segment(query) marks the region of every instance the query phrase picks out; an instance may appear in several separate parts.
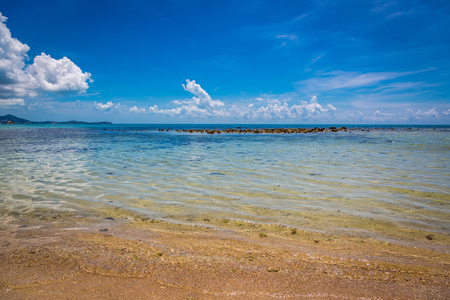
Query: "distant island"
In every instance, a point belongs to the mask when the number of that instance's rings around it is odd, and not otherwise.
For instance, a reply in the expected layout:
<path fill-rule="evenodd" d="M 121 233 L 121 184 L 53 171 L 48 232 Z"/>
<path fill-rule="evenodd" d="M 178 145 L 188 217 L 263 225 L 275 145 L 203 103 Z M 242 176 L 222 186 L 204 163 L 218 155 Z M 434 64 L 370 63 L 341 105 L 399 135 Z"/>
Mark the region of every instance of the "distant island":
<path fill-rule="evenodd" d="M 4 116 L 0 116 L 0 124 L 113 124 L 110 122 L 91 122 L 75 121 L 75 120 L 63 122 L 48 121 L 42 122 L 36 122 L 21 118 L 15 116 L 10 114 L 8 114 Z"/>

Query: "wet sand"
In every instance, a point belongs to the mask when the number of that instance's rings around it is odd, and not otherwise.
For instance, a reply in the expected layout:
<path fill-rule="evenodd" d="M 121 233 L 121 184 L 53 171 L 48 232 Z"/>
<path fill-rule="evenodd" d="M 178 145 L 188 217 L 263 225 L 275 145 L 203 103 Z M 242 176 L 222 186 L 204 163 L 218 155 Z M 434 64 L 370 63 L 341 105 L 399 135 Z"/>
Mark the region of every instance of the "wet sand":
<path fill-rule="evenodd" d="M 21 217 L 2 226 L 0 232 L 0 299 L 235 299 L 314 298 L 363 299 L 450 299 L 448 242 L 424 238 L 420 247 L 387 242 L 360 236 L 322 234 L 290 228 L 214 220 L 204 220 L 212 226 L 197 226 L 179 225 L 144 218 L 124 213 L 111 217 L 52 212 L 34 214 L 26 218 Z"/>

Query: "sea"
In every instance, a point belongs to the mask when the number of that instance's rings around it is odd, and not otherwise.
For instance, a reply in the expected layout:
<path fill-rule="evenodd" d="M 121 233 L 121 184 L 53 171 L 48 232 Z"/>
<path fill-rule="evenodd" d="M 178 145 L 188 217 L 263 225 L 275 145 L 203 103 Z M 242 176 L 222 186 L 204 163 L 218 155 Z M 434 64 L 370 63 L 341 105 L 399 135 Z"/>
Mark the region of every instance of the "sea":
<path fill-rule="evenodd" d="M 82 213 L 90 206 L 125 210 L 154 220 L 211 227 L 211 220 L 237 221 L 255 224 L 270 224 L 305 230 L 336 234 L 345 233 L 389 240 L 411 239 L 415 236 L 450 235 L 450 126 L 345 125 L 348 131 L 295 134 L 282 134 L 228 133 L 214 134 L 182 132 L 183 129 L 270 128 L 280 127 L 295 128 L 330 127 L 325 125 L 255 125 L 238 124 L 230 125 L 163 125 L 20 124 L 14 125 L 0 125 L 0 219 L 3 224 L 11 223 L 40 209 Z"/>

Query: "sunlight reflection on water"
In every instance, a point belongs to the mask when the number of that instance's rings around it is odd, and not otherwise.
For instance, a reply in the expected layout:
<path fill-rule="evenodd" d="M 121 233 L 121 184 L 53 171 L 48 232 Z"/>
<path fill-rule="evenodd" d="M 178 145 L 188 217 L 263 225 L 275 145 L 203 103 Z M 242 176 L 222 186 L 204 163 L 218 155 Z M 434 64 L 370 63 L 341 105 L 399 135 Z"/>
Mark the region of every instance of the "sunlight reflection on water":
<path fill-rule="evenodd" d="M 273 223 L 323 231 L 385 231 L 392 225 L 444 233 L 449 233 L 450 171 L 450 148 L 448 128 L 441 129 L 423 128 L 419 130 L 380 130 L 288 135 L 280 134 L 254 135 L 223 134 L 213 135 L 154 131 L 152 126 L 122 130 L 118 125 L 110 125 L 106 130 L 100 126 L 49 126 L 27 125 L 0 129 L 1 148 L 0 153 L 0 206 L 2 215 L 26 213 L 38 206 L 61 210 L 84 210 L 77 200 L 100 203 L 131 210 L 152 217 L 176 222 L 185 221 L 201 222 L 204 216 L 220 219 L 234 219 L 263 223 Z"/>

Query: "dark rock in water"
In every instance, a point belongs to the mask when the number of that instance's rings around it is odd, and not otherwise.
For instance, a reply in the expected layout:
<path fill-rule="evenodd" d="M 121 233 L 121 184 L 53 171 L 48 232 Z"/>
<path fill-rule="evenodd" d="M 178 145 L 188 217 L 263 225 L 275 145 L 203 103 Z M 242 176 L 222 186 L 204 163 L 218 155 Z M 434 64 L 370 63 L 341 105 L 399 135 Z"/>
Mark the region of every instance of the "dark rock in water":
<path fill-rule="evenodd" d="M 214 172 L 209 174 L 210 175 L 216 175 L 225 176 L 225 174 L 224 173 Z"/>
<path fill-rule="evenodd" d="M 106 228 L 102 228 L 100 229 L 99 230 L 99 231 L 104 232 L 108 231 L 108 229 Z"/>
<path fill-rule="evenodd" d="M 227 134 L 266 134 L 308 134 L 312 133 L 333 132 L 340 132 L 342 131 L 347 132 L 350 130 L 344 126 L 338 128 L 334 126 L 330 127 L 327 129 L 323 127 L 319 128 L 318 127 L 310 128 L 253 128 L 255 129 L 246 128 L 244 129 L 240 126 L 236 128 L 216 129 L 181 129 L 174 130 L 177 132 L 211 134 L 211 135 L 224 133 Z M 352 131 L 370 131 L 370 129 L 359 128 L 359 129 L 353 127 Z M 168 128 L 169 129 L 155 129 L 155 131 L 169 131 L 172 129 Z M 391 129 L 394 130 L 394 128 Z"/>
<path fill-rule="evenodd" d="M 112 217 L 106 217 L 107 220 L 116 220 Z"/>

